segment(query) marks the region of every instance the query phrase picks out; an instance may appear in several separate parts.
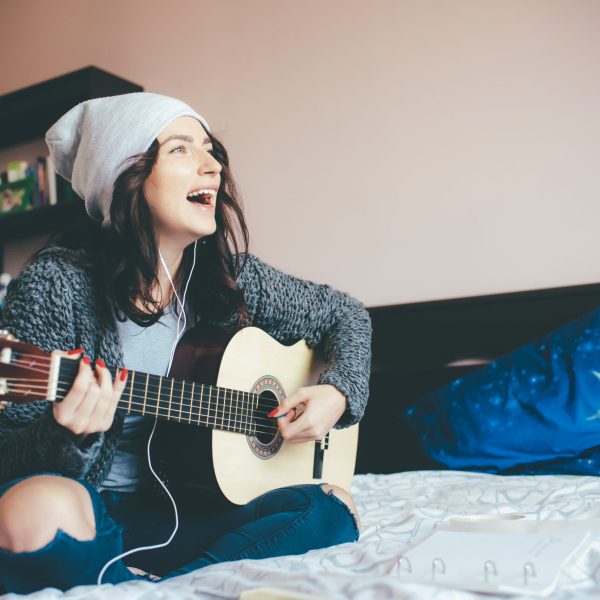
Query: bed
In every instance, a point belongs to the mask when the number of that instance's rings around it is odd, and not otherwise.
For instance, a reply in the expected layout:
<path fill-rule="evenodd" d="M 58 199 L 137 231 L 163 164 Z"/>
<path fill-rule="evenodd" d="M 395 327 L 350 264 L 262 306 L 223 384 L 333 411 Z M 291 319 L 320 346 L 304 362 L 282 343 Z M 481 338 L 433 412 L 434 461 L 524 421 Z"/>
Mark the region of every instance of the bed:
<path fill-rule="evenodd" d="M 426 537 L 443 522 L 456 515 L 476 515 L 521 514 L 532 521 L 600 519 L 600 478 L 578 476 L 502 476 L 451 471 L 413 471 L 403 473 L 380 475 L 356 475 L 352 488 L 362 519 L 362 532 L 359 542 L 311 552 L 301 556 L 220 564 L 162 583 L 130 582 L 116 586 L 82 586 L 65 593 L 49 589 L 30 595 L 31 600 L 90 598 L 96 600 L 187 599 L 220 599 L 239 598 L 242 593 L 255 589 L 276 588 L 320 598 L 338 599 L 404 598 L 408 599 L 451 598 L 458 599 L 477 598 L 477 594 L 429 585 L 406 583 L 397 560 L 405 550 Z M 594 542 L 586 553 L 562 572 L 553 598 L 562 600 L 586 597 L 597 597 L 600 592 L 600 574 L 595 570 L 600 562 L 600 543 Z M 490 595 L 489 599 L 503 597 Z"/>
<path fill-rule="evenodd" d="M 507 476 L 433 469 L 400 418 L 403 409 L 421 395 L 483 365 L 600 304 L 600 284 L 379 308 L 370 310 L 374 326 L 373 367 L 369 407 L 361 425 L 357 471 L 351 488 L 363 523 L 359 542 L 295 556 L 215 565 L 182 577 L 156 584 L 138 581 L 112 586 L 83 586 L 64 593 L 49 588 L 28 596 L 33 600 L 88 598 L 102 600 L 237 598 L 243 597 L 268 598 L 261 589 L 276 588 L 297 598 L 354 599 L 389 598 L 478 598 L 477 594 L 453 588 L 409 582 L 399 560 L 402 554 L 456 517 L 520 515 L 525 522 L 548 523 L 600 520 L 600 477 L 579 475 Z M 600 539 L 593 535 L 590 545 L 562 570 L 552 598 L 561 599 L 600 596 Z M 505 596 L 490 594 L 486 598 L 500 598 Z"/>

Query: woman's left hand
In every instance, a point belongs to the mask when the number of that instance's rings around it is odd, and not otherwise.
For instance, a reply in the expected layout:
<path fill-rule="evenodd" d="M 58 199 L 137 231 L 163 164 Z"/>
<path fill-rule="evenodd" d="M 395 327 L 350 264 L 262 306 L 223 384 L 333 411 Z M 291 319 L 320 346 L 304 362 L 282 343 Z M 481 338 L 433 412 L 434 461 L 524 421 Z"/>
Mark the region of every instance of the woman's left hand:
<path fill-rule="evenodd" d="M 282 401 L 276 412 L 269 414 L 277 420 L 281 434 L 285 440 L 295 443 L 311 441 L 321 439 L 337 422 L 347 407 L 346 397 L 333 385 L 325 384 L 300 388 Z"/>

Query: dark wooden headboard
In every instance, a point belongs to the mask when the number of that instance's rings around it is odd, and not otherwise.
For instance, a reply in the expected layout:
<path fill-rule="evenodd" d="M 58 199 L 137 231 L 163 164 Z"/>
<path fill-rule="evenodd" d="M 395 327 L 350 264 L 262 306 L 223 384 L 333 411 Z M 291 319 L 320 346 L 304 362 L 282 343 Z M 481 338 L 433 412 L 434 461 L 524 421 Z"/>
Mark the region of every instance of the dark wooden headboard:
<path fill-rule="evenodd" d="M 360 427 L 357 472 L 388 473 L 429 467 L 429 463 L 417 449 L 416 440 L 399 419 L 399 412 L 415 399 L 463 375 L 591 310 L 600 305 L 600 283 L 577 286 L 370 308 L 373 327 L 373 359 L 369 403 Z"/>

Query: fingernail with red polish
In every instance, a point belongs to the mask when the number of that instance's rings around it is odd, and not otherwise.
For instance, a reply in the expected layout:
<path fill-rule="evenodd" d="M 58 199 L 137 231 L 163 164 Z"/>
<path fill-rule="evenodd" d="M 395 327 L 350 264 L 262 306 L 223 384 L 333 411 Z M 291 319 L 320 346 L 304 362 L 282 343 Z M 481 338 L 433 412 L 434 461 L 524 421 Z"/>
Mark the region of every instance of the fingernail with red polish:
<path fill-rule="evenodd" d="M 279 407 L 274 408 L 272 411 L 267 414 L 268 417 L 274 417 L 278 411 L 279 409 Z"/>
<path fill-rule="evenodd" d="M 86 365 L 90 365 L 91 363 L 90 359 L 86 356 L 83 356 L 82 360 Z"/>
<path fill-rule="evenodd" d="M 126 377 L 127 377 L 128 371 L 125 367 L 121 371 L 119 376 L 120 380 L 121 381 L 125 381 Z"/>
<path fill-rule="evenodd" d="M 101 358 L 99 358 L 95 360 L 96 364 L 97 365 L 102 368 L 106 368 L 106 364 L 104 362 Z"/>
<path fill-rule="evenodd" d="M 74 349 L 67 352 L 68 355 L 71 355 L 80 354 L 84 352 L 84 349 L 82 348 L 77 348 L 79 349 Z"/>

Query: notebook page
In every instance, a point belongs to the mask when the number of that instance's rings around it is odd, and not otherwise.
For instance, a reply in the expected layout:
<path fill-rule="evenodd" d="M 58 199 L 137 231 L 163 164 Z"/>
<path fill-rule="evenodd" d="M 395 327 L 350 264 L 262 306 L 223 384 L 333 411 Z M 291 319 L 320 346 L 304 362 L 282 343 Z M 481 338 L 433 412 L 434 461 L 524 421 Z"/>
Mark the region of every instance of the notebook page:
<path fill-rule="evenodd" d="M 538 533 L 459 532 L 438 530 L 420 544 L 404 553 L 398 564 L 398 575 L 407 580 L 476 591 L 525 593 L 539 595 L 549 594 L 555 587 L 561 567 L 576 551 L 589 544 L 590 534 L 582 531 L 566 532 Z M 524 571 L 526 562 L 530 564 L 526 578 Z"/>

